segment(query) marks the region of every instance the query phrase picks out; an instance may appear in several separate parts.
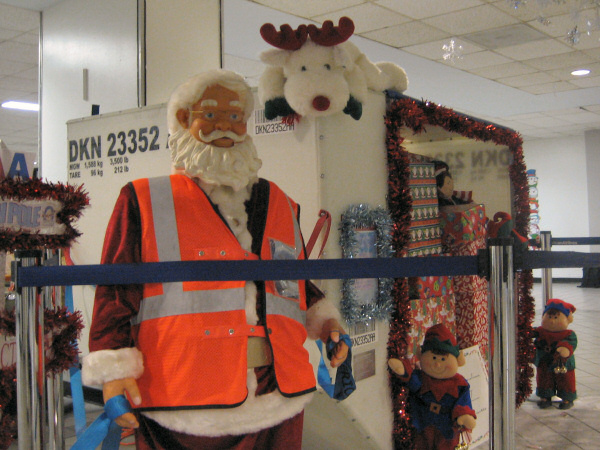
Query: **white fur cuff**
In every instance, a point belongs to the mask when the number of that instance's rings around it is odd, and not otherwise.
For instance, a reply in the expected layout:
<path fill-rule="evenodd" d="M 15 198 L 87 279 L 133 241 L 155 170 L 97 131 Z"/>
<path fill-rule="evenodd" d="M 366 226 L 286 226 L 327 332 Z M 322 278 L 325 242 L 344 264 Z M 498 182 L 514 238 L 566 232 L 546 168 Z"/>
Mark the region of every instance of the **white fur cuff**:
<path fill-rule="evenodd" d="M 82 380 L 85 385 L 100 385 L 113 380 L 132 377 L 136 379 L 140 377 L 144 370 L 142 354 L 136 347 L 113 350 L 103 350 L 92 352 L 83 359 L 82 372 Z"/>
<path fill-rule="evenodd" d="M 306 327 L 309 338 L 314 340 L 319 339 L 324 323 L 330 319 L 336 319 L 341 324 L 343 323 L 341 316 L 338 310 L 331 301 L 324 299 L 314 304 L 307 310 L 306 319 Z"/>

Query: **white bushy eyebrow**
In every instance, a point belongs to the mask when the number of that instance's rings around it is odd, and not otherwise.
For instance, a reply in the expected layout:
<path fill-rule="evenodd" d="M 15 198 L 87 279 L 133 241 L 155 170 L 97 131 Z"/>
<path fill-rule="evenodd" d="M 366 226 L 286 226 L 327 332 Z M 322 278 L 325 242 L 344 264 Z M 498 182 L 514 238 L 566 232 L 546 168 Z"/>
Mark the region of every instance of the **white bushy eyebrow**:
<path fill-rule="evenodd" d="M 218 106 L 218 102 L 216 100 L 212 99 L 205 99 L 207 100 L 203 100 L 200 105 L 201 107 L 210 106 L 214 106 L 214 107 Z"/>
<path fill-rule="evenodd" d="M 230 102 L 230 106 L 235 107 L 239 107 L 237 108 L 243 109 L 243 106 L 241 101 L 237 100 L 234 100 Z"/>

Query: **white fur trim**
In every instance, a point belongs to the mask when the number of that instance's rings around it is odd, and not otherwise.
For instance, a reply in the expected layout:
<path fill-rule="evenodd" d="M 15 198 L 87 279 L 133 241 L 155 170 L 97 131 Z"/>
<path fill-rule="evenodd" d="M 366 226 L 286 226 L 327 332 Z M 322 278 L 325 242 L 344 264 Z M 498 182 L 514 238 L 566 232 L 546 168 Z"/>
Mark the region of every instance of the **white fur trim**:
<path fill-rule="evenodd" d="M 249 394 L 247 400 L 239 407 L 227 409 L 187 410 L 177 411 L 151 411 L 143 412 L 144 415 L 154 420 L 163 426 L 171 430 L 199 436 L 217 436 L 246 434 L 272 427 L 296 415 L 302 411 L 312 398 L 312 394 L 291 398 L 285 398 L 277 391 L 258 397 L 254 395 L 257 384 L 256 378 L 253 368 L 248 373 L 247 383 Z"/>
<path fill-rule="evenodd" d="M 315 340 L 319 338 L 324 324 L 328 319 L 336 319 L 341 325 L 342 321 L 341 316 L 338 310 L 331 301 L 324 299 L 313 305 L 307 310 L 306 319 L 306 327 L 309 338 Z"/>
<path fill-rule="evenodd" d="M 136 379 L 140 377 L 144 370 L 142 354 L 136 347 L 113 350 L 102 350 L 89 353 L 83 360 L 82 371 L 82 380 L 85 385 L 100 385 L 113 380 L 132 377 Z"/>

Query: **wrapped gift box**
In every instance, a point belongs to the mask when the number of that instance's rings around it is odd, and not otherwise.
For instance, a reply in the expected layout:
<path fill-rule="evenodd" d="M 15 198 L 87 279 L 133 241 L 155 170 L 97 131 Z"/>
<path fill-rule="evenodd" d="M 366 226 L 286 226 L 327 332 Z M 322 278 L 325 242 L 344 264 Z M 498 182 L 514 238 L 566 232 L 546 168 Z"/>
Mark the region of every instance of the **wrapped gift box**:
<path fill-rule="evenodd" d="M 417 361 L 416 356 L 416 351 L 421 344 L 427 329 L 436 324 L 441 323 L 445 324 L 452 333 L 456 334 L 455 307 L 455 298 L 453 294 L 443 296 L 425 299 L 416 299 L 410 301 L 410 306 L 411 328 L 409 332 L 406 358 L 414 365 Z"/>
<path fill-rule="evenodd" d="M 448 276 L 429 276 L 427 277 L 411 277 L 408 279 L 409 285 L 409 297 L 412 299 L 426 299 L 432 297 L 440 297 L 454 293 L 453 288 L 453 278 Z"/>
<path fill-rule="evenodd" d="M 488 360 L 488 313 L 487 290 L 481 290 L 472 292 L 455 292 L 456 318 L 457 340 L 460 348 L 467 348 L 472 346 L 478 344 L 486 361 Z"/>
<path fill-rule="evenodd" d="M 488 283 L 486 279 L 482 277 L 475 275 L 470 275 L 468 276 L 457 276 L 453 277 L 453 287 L 456 292 L 462 292 L 469 293 L 479 291 L 483 291 L 487 292 L 488 287 Z"/>
<path fill-rule="evenodd" d="M 479 203 L 467 209 L 462 210 L 453 206 L 440 208 L 440 225 L 443 230 L 443 243 L 446 245 L 453 245 L 459 243 L 477 240 L 478 238 L 485 237 L 486 231 L 486 222 L 485 207 Z"/>

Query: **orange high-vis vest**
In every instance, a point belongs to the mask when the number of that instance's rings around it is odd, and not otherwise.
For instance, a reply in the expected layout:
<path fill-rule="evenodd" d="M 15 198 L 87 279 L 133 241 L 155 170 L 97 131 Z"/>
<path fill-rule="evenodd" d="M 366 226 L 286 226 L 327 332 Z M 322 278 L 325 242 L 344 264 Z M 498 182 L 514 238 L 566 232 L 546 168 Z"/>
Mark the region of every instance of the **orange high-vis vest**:
<path fill-rule="evenodd" d="M 144 285 L 140 310 L 133 320 L 133 332 L 136 345 L 144 357 L 144 374 L 137 380 L 142 399 L 141 410 L 184 409 L 239 406 L 247 397 L 247 343 L 249 335 L 267 337 L 271 345 L 276 379 L 279 390 L 285 396 L 297 396 L 315 390 L 314 372 L 305 347 L 306 294 L 304 281 L 265 281 L 266 315 L 265 326 L 247 324 L 245 310 L 245 281 L 196 281 L 192 282 L 154 283 Z M 274 184 L 269 182 L 268 210 L 260 256 L 243 249 L 232 232 L 199 186 L 184 174 L 137 180 L 132 183 L 139 203 L 142 231 L 142 262 L 211 260 L 305 259 L 304 248 L 297 220 L 298 206 Z"/>

